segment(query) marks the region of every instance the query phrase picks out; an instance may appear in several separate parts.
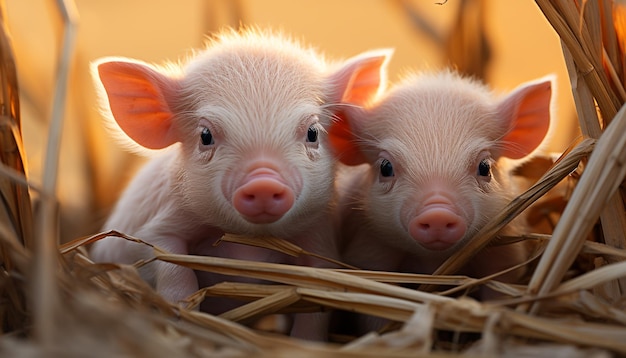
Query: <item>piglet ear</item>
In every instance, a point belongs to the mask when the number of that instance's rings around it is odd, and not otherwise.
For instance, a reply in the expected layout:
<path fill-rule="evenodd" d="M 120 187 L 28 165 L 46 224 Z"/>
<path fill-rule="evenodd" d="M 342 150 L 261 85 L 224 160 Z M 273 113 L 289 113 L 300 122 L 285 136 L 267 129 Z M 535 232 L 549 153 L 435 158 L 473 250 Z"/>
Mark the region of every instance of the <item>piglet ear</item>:
<path fill-rule="evenodd" d="M 521 159 L 529 155 L 539 147 L 544 141 L 550 128 L 551 116 L 552 89 L 554 80 L 553 75 L 539 80 L 523 84 L 503 99 L 498 106 L 498 113 L 509 126 L 510 130 L 501 140 L 503 150 L 501 155 L 512 159 Z"/>
<path fill-rule="evenodd" d="M 178 141 L 173 119 L 174 115 L 170 109 L 168 99 L 178 85 L 177 81 L 163 74 L 146 64 L 121 60 L 101 61 L 95 64 L 97 74 L 104 88 L 111 112 L 119 127 L 132 139 L 141 146 L 151 149 L 162 149 Z"/>
<path fill-rule="evenodd" d="M 329 100 L 333 103 L 341 103 L 359 106 L 365 106 L 384 90 L 387 78 L 387 68 L 388 62 L 393 52 L 391 49 L 385 49 L 365 52 L 348 60 L 334 73 L 330 77 L 331 84 L 333 90 Z"/>
<path fill-rule="evenodd" d="M 387 77 L 387 66 L 393 50 L 382 50 L 366 52 L 347 61 L 331 78 L 334 85 L 334 93 L 330 100 L 337 104 L 334 108 L 335 117 L 328 130 L 331 147 L 342 162 L 349 165 L 356 165 L 366 162 L 366 158 L 363 154 L 353 130 L 358 124 L 359 119 L 363 113 L 363 107 L 368 105 L 385 89 Z"/>
<path fill-rule="evenodd" d="M 357 165 L 368 162 L 364 154 L 357 137 L 354 132 L 352 126 L 357 124 L 364 110 L 360 108 L 353 108 L 351 109 L 342 109 L 335 114 L 335 118 L 328 131 L 330 146 L 337 157 L 343 164 L 350 165 Z"/>

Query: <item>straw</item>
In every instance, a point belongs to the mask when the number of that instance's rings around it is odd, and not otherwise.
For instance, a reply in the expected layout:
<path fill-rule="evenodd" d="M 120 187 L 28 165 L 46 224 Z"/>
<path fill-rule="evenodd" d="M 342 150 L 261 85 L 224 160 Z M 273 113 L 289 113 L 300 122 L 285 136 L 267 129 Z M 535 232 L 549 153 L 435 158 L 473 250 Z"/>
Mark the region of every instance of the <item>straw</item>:
<path fill-rule="evenodd" d="M 56 203 L 54 193 L 59 139 L 50 140 L 43 189 L 34 188 L 26 178 L 21 146 L 18 103 L 11 102 L 13 113 L 2 114 L 0 185 L 4 206 L 0 214 L 1 292 L 0 317 L 3 323 L 0 351 L 7 356 L 98 356 L 205 357 L 209 356 L 334 357 L 568 356 L 603 357 L 626 354 L 626 317 L 623 297 L 626 268 L 623 192 L 619 190 L 626 173 L 626 131 L 624 32 L 623 8 L 609 1 L 537 0 L 537 4 L 560 36 L 583 138 L 566 151 L 530 188 L 518 196 L 472 238 L 467 246 L 451 257 L 432 275 L 358 270 L 276 238 L 253 238 L 227 234 L 218 241 L 261 247 L 292 256 L 308 256 L 327 261 L 338 269 L 327 269 L 204 256 L 176 255 L 148 243 L 149 239 L 111 231 L 80 238 L 57 246 Z M 358 337 L 331 331 L 331 342 L 309 342 L 260 330 L 254 322 L 276 315 L 316 312 L 349 311 L 389 322 L 384 329 Z M 137 269 L 157 260 L 226 276 L 225 281 L 199 290 L 179 304 L 169 303 L 141 278 Z M 525 263 L 529 274 L 516 282 L 499 282 L 502 271 L 486 277 L 470 277 L 454 274 L 484 247 L 532 241 L 535 249 Z M 102 239 L 128 241 L 153 248 L 154 256 L 132 264 L 92 263 L 87 252 L 89 245 Z M 76 9 L 71 5 L 63 11 L 66 24 L 55 97 L 53 138 L 60 133 L 65 88 L 75 33 Z M 525 210 L 536 210 L 538 202 L 548 199 L 566 203 L 564 210 L 558 205 L 541 206 L 542 215 L 559 218 L 552 234 L 527 233 L 521 236 L 499 236 L 503 229 Z M 28 238 L 35 226 L 30 215 L 29 188 L 40 196 L 45 223 L 41 226 L 37 243 Z M 240 306 L 216 316 L 198 311 L 199 303 L 218 297 L 241 302 Z M 475 6 L 465 19 L 461 10 L 454 29 L 468 28 L 484 15 L 484 4 L 465 2 L 459 9 Z M 18 90 L 11 74 L 12 59 L 1 59 L 2 99 Z M 436 37 L 437 41 L 455 43 L 455 52 L 489 37 L 452 34 Z M 497 298 L 481 303 L 466 295 L 485 286 L 498 293 Z M 487 66 L 483 60 L 467 59 L 467 65 Z M 0 45 L 10 47 L 4 26 Z M 565 179 L 575 190 L 552 190 L 564 185 Z M 540 175 L 522 174 L 529 181 Z"/>

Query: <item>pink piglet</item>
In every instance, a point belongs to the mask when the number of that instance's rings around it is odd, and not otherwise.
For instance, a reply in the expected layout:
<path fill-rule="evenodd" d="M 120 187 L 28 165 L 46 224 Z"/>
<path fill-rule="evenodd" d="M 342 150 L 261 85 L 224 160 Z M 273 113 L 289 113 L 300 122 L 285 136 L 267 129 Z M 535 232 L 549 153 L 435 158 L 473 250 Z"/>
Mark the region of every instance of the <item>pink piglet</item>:
<path fill-rule="evenodd" d="M 256 29 L 247 29 L 240 31 L 222 31 L 203 49 L 181 63 L 157 67 L 143 62 L 122 58 L 104 58 L 94 63 L 93 72 L 103 100 L 104 114 L 137 146 L 158 151 L 134 178 L 119 200 L 103 229 L 113 229 L 138 237 L 176 254 L 205 255 L 270 262 L 325 266 L 327 262 L 304 258 L 295 259 L 266 249 L 226 243 L 214 247 L 213 243 L 226 232 L 260 238 L 270 236 L 288 240 L 305 249 L 330 258 L 338 259 L 338 251 L 331 222 L 331 206 L 335 198 L 333 187 L 336 160 L 329 146 L 327 132 L 335 112 L 344 102 L 359 105 L 370 101 L 380 90 L 386 64 L 391 52 L 386 50 L 368 52 L 339 63 L 328 63 L 316 52 L 280 34 Z M 177 265 L 156 261 L 142 268 L 140 274 L 171 302 L 182 300 L 202 287 L 226 280 L 243 280 L 239 278 L 198 272 Z M 149 247 L 109 237 L 94 244 L 90 252 L 94 260 L 130 263 L 153 256 Z M 296 316 L 292 334 L 305 338 L 325 339 L 324 323 L 314 324 Z M 235 304 L 224 299 L 212 301 L 208 299 L 201 309 L 219 314 Z"/>

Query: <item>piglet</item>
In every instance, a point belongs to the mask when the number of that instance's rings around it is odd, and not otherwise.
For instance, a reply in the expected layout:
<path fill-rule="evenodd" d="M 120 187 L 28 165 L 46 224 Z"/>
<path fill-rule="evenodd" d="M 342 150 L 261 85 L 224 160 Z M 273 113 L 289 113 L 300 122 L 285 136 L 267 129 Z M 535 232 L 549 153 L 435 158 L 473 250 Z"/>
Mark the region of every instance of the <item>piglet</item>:
<path fill-rule="evenodd" d="M 330 218 L 336 158 L 332 156 L 326 132 L 336 110 L 344 102 L 359 105 L 370 101 L 379 91 L 390 50 L 367 52 L 341 63 L 328 63 L 318 54 L 281 34 L 257 29 L 247 29 L 239 32 L 227 30 L 216 36 L 203 51 L 198 52 L 181 65 L 173 64 L 159 67 L 138 61 L 121 58 L 104 58 L 94 63 L 93 72 L 103 100 L 106 114 L 139 147 L 160 151 L 136 175 L 119 200 L 103 229 L 113 229 L 138 237 L 176 254 L 208 255 L 271 262 L 323 266 L 326 262 L 305 258 L 294 259 L 265 249 L 225 243 L 214 247 L 213 243 L 226 232 L 262 238 L 272 236 L 288 240 L 305 249 L 330 258 L 339 258 Z M 168 263 L 152 262 L 139 272 L 167 299 L 174 302 L 184 299 L 201 287 L 223 281 L 226 277 L 204 273 Z M 94 244 L 90 254 L 94 260 L 128 263 L 153 256 L 148 247 L 109 237 Z M 298 323 L 297 318 L 292 332 L 297 336 L 323 337 L 324 331 L 310 332 L 311 322 Z M 202 309 L 218 314 L 233 305 L 223 300 L 205 304 Z"/>
<path fill-rule="evenodd" d="M 412 75 L 388 91 L 379 101 L 365 109 L 347 108 L 342 115 L 345 119 L 330 129 L 331 143 L 346 166 L 340 169 L 337 184 L 342 195 L 339 204 L 342 238 L 342 261 L 364 269 L 424 273 L 431 273 L 453 253 L 462 249 L 469 239 L 490 219 L 497 215 L 517 193 L 509 176 L 514 165 L 529 158 L 544 145 L 550 126 L 552 79 L 548 77 L 524 84 L 503 97 L 494 96 L 485 86 L 449 71 L 431 74 Z M 465 267 L 465 274 L 481 277 L 522 262 L 527 255 L 523 244 L 487 248 Z M 520 271 L 501 278 L 510 281 L 519 278 Z"/>

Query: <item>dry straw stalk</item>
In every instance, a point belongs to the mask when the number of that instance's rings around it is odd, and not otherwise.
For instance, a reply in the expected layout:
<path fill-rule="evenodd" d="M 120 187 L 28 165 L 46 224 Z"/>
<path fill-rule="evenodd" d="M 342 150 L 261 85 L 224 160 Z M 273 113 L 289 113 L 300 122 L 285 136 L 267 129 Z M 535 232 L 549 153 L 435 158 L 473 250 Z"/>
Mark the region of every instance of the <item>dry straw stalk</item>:
<path fill-rule="evenodd" d="M 623 282 L 626 277 L 625 221 L 622 192 L 618 190 L 624 178 L 626 109 L 620 109 L 625 100 L 626 38 L 623 8 L 609 1 L 535 0 L 561 38 L 584 139 L 567 152 L 532 187 L 518 197 L 478 233 L 470 245 L 442 265 L 434 275 L 365 271 L 349 268 L 333 270 L 206 257 L 173 255 L 154 246 L 154 259 L 211 272 L 268 280 L 268 284 L 223 283 L 202 289 L 180 306 L 166 302 L 138 276 L 136 268 L 142 265 L 94 264 L 84 252 L 87 245 L 106 236 L 147 244 L 141 239 L 110 231 L 57 246 L 53 220 L 42 232 L 37 244 L 30 237 L 34 227 L 30 214 L 30 201 L 20 153 L 19 112 L 11 57 L 7 55 L 7 36 L 0 37 L 3 54 L 1 66 L 3 103 L 15 111 L 2 114 L 0 190 L 3 196 L 5 214 L 0 215 L 0 246 L 2 254 L 1 309 L 4 335 L 0 339 L 0 355 L 119 356 L 333 356 L 342 357 L 385 356 L 394 357 L 478 355 L 572 355 L 606 357 L 609 353 L 626 354 L 626 316 L 623 309 Z M 307 342 L 254 330 L 244 325 L 274 313 L 309 312 L 324 309 L 348 310 L 389 319 L 400 323 L 385 333 L 373 332 L 357 339 L 330 343 Z M 484 246 L 521 240 L 537 242 L 537 249 L 527 264 L 531 269 L 529 280 L 511 284 L 498 282 L 498 276 L 475 278 L 453 274 Z M 582 175 L 565 208 L 552 235 L 528 235 L 521 237 L 497 238 L 498 231 L 523 211 L 533 209 L 532 205 L 584 168 Z M 229 297 L 246 303 L 217 317 L 194 309 L 207 295 Z M 480 303 L 462 294 L 484 284 L 504 295 L 499 301 Z M 264 247 L 294 256 L 314 255 L 280 239 L 263 240 Z M 471 4 L 471 21 L 457 24 L 458 29 L 481 19 L 481 1 Z M 39 194 L 44 206 L 56 210 L 50 184 Z M 232 244 L 258 244 L 258 240 L 227 235 L 222 240 Z M 70 54 L 75 13 L 65 10 L 66 19 Z M 479 36 L 466 41 L 480 44 L 487 56 L 485 37 Z M 486 59 L 467 65 L 479 73 Z M 591 231 L 599 216 L 603 231 Z"/>

